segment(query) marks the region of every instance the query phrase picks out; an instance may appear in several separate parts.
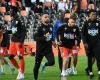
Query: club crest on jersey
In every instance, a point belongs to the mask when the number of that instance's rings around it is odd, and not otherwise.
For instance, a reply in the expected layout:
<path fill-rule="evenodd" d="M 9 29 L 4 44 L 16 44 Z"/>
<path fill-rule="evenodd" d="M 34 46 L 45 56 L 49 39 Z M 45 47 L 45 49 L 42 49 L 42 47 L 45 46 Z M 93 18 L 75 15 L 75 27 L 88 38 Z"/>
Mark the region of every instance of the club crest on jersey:
<path fill-rule="evenodd" d="M 17 28 L 15 26 L 14 28 L 13 26 L 12 31 L 13 34 L 17 32 Z"/>
<path fill-rule="evenodd" d="M 96 36 L 99 32 L 98 29 L 88 29 L 88 34 L 92 36 Z"/>
<path fill-rule="evenodd" d="M 18 24 L 18 21 L 16 21 L 16 24 Z"/>
<path fill-rule="evenodd" d="M 67 30 L 66 26 L 64 29 Z"/>
<path fill-rule="evenodd" d="M 52 28 L 50 26 L 50 31 L 52 31 Z"/>
<path fill-rule="evenodd" d="M 91 24 L 92 23 L 88 23 L 89 27 Z"/>
<path fill-rule="evenodd" d="M 73 34 L 69 33 L 64 33 L 64 37 L 67 39 L 74 39 L 75 38 Z"/>
<path fill-rule="evenodd" d="M 99 26 L 99 23 L 96 23 L 96 26 Z"/>
<path fill-rule="evenodd" d="M 43 31 L 45 31 L 45 28 L 43 28 Z"/>
<path fill-rule="evenodd" d="M 76 29 L 73 29 L 73 32 L 76 32 Z"/>

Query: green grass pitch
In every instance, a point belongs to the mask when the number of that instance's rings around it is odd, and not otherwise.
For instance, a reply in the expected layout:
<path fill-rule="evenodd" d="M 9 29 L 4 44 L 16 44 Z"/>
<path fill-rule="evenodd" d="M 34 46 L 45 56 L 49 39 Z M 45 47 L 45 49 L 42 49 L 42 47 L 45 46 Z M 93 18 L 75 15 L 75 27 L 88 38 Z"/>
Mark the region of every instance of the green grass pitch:
<path fill-rule="evenodd" d="M 64 80 L 62 79 L 61 79 L 60 75 L 60 71 L 58 65 L 58 59 L 59 58 L 55 57 L 55 61 L 56 61 L 55 65 L 51 67 L 47 67 L 46 70 L 47 71 L 43 73 L 39 72 L 39 79 L 37 80 Z M 87 65 L 87 60 L 85 56 L 81 57 L 78 57 L 78 63 L 77 68 L 78 74 L 74 76 L 69 76 L 64 79 L 65 80 L 89 80 L 88 76 L 86 76 L 85 71 L 85 69 Z M 35 58 L 33 57 L 25 57 L 25 64 L 26 62 L 25 67 L 25 80 L 34 80 L 33 75 L 33 69 Z M 7 66 L 6 68 L 6 74 L 4 75 L 0 75 L 0 80 L 16 80 L 17 74 L 18 73 L 16 69 L 13 75 L 10 74 L 10 70 Z M 96 64 L 94 64 L 93 68 L 94 76 L 95 74 L 94 80 L 97 80 L 97 69 Z M 42 62 L 45 62 L 46 61 L 44 58 Z"/>

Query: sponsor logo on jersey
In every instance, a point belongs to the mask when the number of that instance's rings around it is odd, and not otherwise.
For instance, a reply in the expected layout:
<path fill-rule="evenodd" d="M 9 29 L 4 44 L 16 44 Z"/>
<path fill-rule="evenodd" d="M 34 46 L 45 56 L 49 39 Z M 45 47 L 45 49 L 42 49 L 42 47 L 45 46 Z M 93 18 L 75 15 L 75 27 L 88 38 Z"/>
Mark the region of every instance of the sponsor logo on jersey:
<path fill-rule="evenodd" d="M 76 29 L 73 29 L 73 32 L 76 32 Z"/>
<path fill-rule="evenodd" d="M 67 39 L 74 39 L 74 37 L 75 39 L 74 34 L 68 33 L 64 33 L 64 37 Z"/>
<path fill-rule="evenodd" d="M 99 23 L 96 23 L 96 26 L 99 26 Z"/>
<path fill-rule="evenodd" d="M 93 29 L 88 29 L 88 34 L 92 36 L 96 36 L 99 32 L 98 29 L 92 28 Z"/>
<path fill-rule="evenodd" d="M 88 23 L 89 27 L 91 24 L 92 23 Z"/>
<path fill-rule="evenodd" d="M 66 26 L 64 29 L 67 30 Z"/>

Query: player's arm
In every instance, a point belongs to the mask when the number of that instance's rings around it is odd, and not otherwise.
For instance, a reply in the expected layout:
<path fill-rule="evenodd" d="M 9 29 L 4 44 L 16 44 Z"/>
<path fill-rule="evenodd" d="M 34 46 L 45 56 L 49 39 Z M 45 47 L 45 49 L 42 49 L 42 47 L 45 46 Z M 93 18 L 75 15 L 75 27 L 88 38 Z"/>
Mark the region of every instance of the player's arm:
<path fill-rule="evenodd" d="M 57 44 L 60 46 L 62 43 L 61 39 L 63 30 L 62 26 L 61 28 L 60 26 L 57 30 L 57 34 L 56 32 L 57 36 Z"/>
<path fill-rule="evenodd" d="M 85 22 L 83 27 L 82 30 L 82 37 L 83 43 L 86 43 L 87 33 L 87 27 L 88 23 L 87 25 L 88 22 Z"/>
<path fill-rule="evenodd" d="M 1 30 L 0 33 L 0 46 L 1 44 L 1 43 L 3 39 L 3 34 Z"/>
<path fill-rule="evenodd" d="M 78 27 L 77 26 L 76 33 L 76 46 L 80 47 L 81 37 L 80 31 Z"/>
<path fill-rule="evenodd" d="M 87 23 L 89 22 L 85 22 L 83 27 L 82 30 L 82 39 L 85 49 L 89 48 L 88 47 L 87 40 L 87 28 L 88 24 Z"/>

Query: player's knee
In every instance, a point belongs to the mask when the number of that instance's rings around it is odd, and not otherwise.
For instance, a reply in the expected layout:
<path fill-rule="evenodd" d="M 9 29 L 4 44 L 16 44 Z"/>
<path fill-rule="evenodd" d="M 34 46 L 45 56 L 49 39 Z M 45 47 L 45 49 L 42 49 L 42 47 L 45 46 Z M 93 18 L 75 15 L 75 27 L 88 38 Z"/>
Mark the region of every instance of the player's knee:
<path fill-rule="evenodd" d="M 19 56 L 19 59 L 23 59 L 23 56 Z"/>
<path fill-rule="evenodd" d="M 15 56 L 14 55 L 10 55 L 9 58 L 10 60 L 14 58 Z"/>

